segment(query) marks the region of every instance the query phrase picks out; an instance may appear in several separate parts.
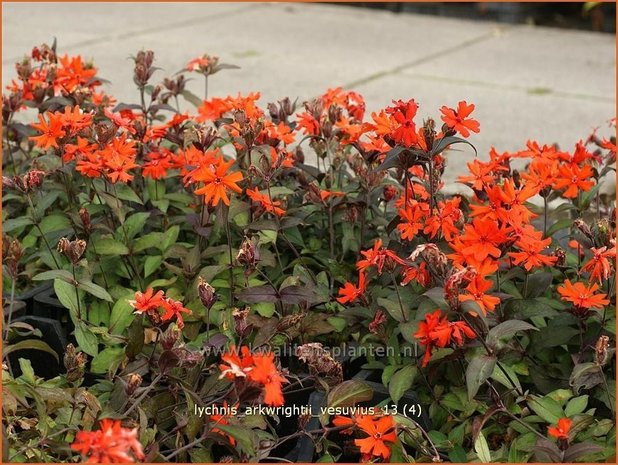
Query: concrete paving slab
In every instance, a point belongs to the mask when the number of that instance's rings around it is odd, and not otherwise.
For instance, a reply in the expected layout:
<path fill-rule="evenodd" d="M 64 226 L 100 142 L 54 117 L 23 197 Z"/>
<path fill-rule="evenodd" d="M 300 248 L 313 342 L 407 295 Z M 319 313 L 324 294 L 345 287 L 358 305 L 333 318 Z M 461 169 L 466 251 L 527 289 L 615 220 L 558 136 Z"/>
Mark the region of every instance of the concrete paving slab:
<path fill-rule="evenodd" d="M 370 111 L 378 110 L 397 98 L 416 98 L 421 104 L 421 115 L 439 117 L 439 107 L 444 104 L 454 106 L 462 98 L 476 104 L 482 133 L 470 139 L 485 158 L 491 145 L 500 150 L 518 150 L 531 138 L 568 147 L 615 114 L 615 35 L 517 26 L 364 9 L 338 5 L 267 3 L 39 3 L 35 4 L 3 3 L 3 85 L 14 77 L 14 62 L 33 46 L 57 37 L 60 53 L 78 54 L 95 60 L 100 76 L 112 81 L 106 90 L 123 102 L 135 102 L 138 97 L 132 79 L 132 62 L 126 59 L 140 49 L 154 49 L 158 66 L 164 69 L 154 76 L 159 80 L 181 69 L 188 60 L 205 52 L 220 56 L 223 61 L 241 66 L 241 70 L 225 71 L 210 78 L 210 94 L 220 96 L 260 90 L 263 104 L 287 96 L 302 101 L 320 94 L 330 87 L 343 86 L 363 93 Z M 465 152 L 453 152 L 447 178 L 453 180 L 472 154 Z M 202 97 L 203 79 L 196 75 L 189 88 Z"/>
<path fill-rule="evenodd" d="M 478 42 L 447 56 L 437 58 L 410 69 L 403 70 L 406 74 L 453 78 L 481 84 L 498 84 L 505 87 L 525 88 L 533 92 L 543 93 L 550 91 L 564 94 L 595 97 L 609 101 L 615 100 L 616 85 L 616 65 L 615 36 L 610 34 L 592 34 L 587 32 L 544 28 L 537 28 L 530 26 L 514 26 L 502 30 L 490 40 Z"/>

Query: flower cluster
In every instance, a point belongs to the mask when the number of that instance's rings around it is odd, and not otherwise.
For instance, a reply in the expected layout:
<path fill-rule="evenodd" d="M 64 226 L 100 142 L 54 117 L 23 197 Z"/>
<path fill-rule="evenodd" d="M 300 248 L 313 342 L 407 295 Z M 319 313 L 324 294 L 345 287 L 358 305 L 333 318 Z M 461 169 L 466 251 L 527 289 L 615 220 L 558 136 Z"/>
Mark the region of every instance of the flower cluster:
<path fill-rule="evenodd" d="M 123 463 L 132 462 L 136 459 L 140 460 L 144 459 L 143 447 L 139 441 L 137 428 L 123 428 L 121 420 L 103 419 L 100 423 L 100 429 L 95 431 L 80 431 L 76 434 L 75 441 L 71 444 L 71 448 L 86 457 L 88 463 Z"/>
<path fill-rule="evenodd" d="M 263 393 L 263 402 L 268 405 L 273 406 L 280 406 L 284 404 L 284 399 L 282 391 L 282 385 L 288 382 L 277 367 L 274 360 L 274 354 L 270 352 L 258 353 L 251 353 L 247 346 L 242 346 L 238 352 L 236 346 L 232 345 L 226 353 L 221 356 L 222 363 L 220 364 L 221 378 L 226 378 L 230 380 L 235 380 L 239 379 L 242 384 L 246 383 L 261 386 Z"/>
<path fill-rule="evenodd" d="M 165 296 L 164 292 L 160 290 L 155 293 L 154 289 L 149 288 L 144 292 L 136 292 L 133 300 L 128 302 L 137 314 L 146 314 L 152 323 L 157 326 L 167 322 L 175 321 L 179 329 L 184 328 L 184 322 L 182 314 L 191 314 L 191 310 L 183 307 L 183 303 Z M 163 314 L 160 313 L 163 309 Z"/>

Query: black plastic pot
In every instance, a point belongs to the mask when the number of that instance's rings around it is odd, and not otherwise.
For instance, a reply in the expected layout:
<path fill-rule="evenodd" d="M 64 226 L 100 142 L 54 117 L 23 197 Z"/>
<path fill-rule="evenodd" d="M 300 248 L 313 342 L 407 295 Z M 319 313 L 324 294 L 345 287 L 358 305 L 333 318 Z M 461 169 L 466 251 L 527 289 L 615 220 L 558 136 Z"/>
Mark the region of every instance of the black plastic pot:
<path fill-rule="evenodd" d="M 35 295 L 32 313 L 34 316 L 53 319 L 59 322 L 64 331 L 65 338 L 72 333 L 74 329 L 74 325 L 69 313 L 69 310 L 62 305 L 55 295 L 55 291 L 53 288 L 49 288 Z"/>
<path fill-rule="evenodd" d="M 27 307 L 25 302 L 17 300 L 13 301 L 13 307 L 11 312 L 11 307 L 10 302 L 6 302 L 6 303 L 3 309 L 4 322 L 13 321 L 26 315 L 26 309 Z"/>
<path fill-rule="evenodd" d="M 22 293 L 14 296 L 14 301 L 21 301 L 25 303 L 26 309 L 26 314 L 32 314 L 34 305 L 34 298 L 39 294 L 53 288 L 53 284 L 52 281 L 46 281 Z M 11 297 L 10 293 L 3 292 L 3 298 L 9 301 Z"/>
<path fill-rule="evenodd" d="M 26 315 L 17 319 L 16 321 L 23 322 L 30 325 L 41 332 L 42 335 L 41 340 L 47 343 L 54 351 L 58 356 L 58 361 L 50 354 L 43 351 L 32 349 L 27 349 L 21 350 L 11 353 L 8 357 L 15 376 L 19 376 L 21 372 L 18 361 L 20 357 L 30 360 L 32 366 L 35 374 L 46 379 L 54 378 L 64 371 L 63 360 L 65 349 L 68 343 L 63 329 L 59 322 L 53 319 L 30 315 Z M 17 338 L 11 342 L 15 343 L 25 339 L 32 339 L 32 335 L 27 337 Z"/>

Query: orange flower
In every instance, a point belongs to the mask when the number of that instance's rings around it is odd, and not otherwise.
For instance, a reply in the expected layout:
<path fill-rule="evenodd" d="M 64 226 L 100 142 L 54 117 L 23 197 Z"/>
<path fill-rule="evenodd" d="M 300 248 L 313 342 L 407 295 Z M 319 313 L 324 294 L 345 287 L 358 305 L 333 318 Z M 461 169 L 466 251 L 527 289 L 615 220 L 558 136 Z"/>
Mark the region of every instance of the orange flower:
<path fill-rule="evenodd" d="M 184 313 L 191 315 L 192 313 L 190 309 L 184 308 L 182 302 L 171 299 L 166 297 L 162 301 L 162 306 L 165 312 L 162 316 L 162 321 L 170 321 L 174 318 L 176 319 L 176 323 L 179 329 L 182 329 L 184 326 L 184 321 L 182 315 Z"/>
<path fill-rule="evenodd" d="M 173 167 L 170 157 L 171 157 L 171 152 L 167 149 L 161 147 L 159 152 L 155 151 L 151 152 L 146 156 L 147 160 L 142 166 L 142 173 L 144 177 L 156 180 L 165 178 L 167 175 L 167 171 Z"/>
<path fill-rule="evenodd" d="M 336 300 L 341 304 L 345 304 L 353 302 L 360 298 L 364 295 L 366 288 L 366 277 L 364 272 L 360 270 L 359 274 L 358 287 L 354 285 L 350 282 L 346 282 L 343 288 L 339 289 L 339 296 Z"/>
<path fill-rule="evenodd" d="M 101 152 L 101 157 L 104 161 L 104 165 L 107 170 L 107 175 L 112 183 L 116 183 L 117 181 L 126 182 L 133 179 L 133 175 L 129 174 L 128 171 L 138 166 L 135 162 L 135 158 L 137 150 L 135 146 L 136 142 L 133 140 L 127 140 L 127 136 L 125 132 L 122 136 L 114 138 Z"/>
<path fill-rule="evenodd" d="M 101 429 L 96 431 L 79 431 L 76 435 L 75 439 L 70 448 L 88 458 L 88 463 L 126 463 L 145 459 L 142 446 L 138 438 L 138 432 L 137 428 L 131 429 L 121 427 L 121 420 L 103 419 L 100 423 Z"/>
<path fill-rule="evenodd" d="M 415 238 L 419 231 L 421 231 L 426 224 L 425 219 L 429 212 L 429 204 L 425 202 L 419 202 L 413 199 L 408 201 L 408 207 L 399 210 L 398 214 L 402 221 L 396 226 L 402 239 L 411 241 Z"/>
<path fill-rule="evenodd" d="M 253 355 L 254 367 L 248 374 L 248 378 L 253 382 L 263 385 L 264 403 L 271 406 L 280 406 L 284 404 L 284 399 L 281 387 L 283 383 L 288 383 L 287 379 L 280 374 L 274 363 L 274 353 L 255 354 Z"/>
<path fill-rule="evenodd" d="M 351 418 L 346 417 L 338 415 L 333 418 L 332 423 L 335 427 L 347 427 L 339 431 L 340 434 L 353 434 L 353 428 L 355 424 L 355 420 Z"/>
<path fill-rule="evenodd" d="M 488 257 L 499 258 L 501 255 L 500 245 L 507 241 L 506 228 L 500 227 L 496 221 L 489 219 L 485 219 L 475 218 L 471 224 L 465 224 L 464 229 L 465 233 L 459 238 L 463 244 L 461 251 L 464 256 L 471 256 L 477 261 L 482 261 Z"/>
<path fill-rule="evenodd" d="M 590 273 L 589 279 L 600 282 L 604 279 L 608 279 L 611 273 L 612 264 L 615 263 L 616 251 L 616 247 L 615 246 L 608 250 L 606 246 L 599 248 L 593 248 L 589 249 L 593 252 L 593 257 L 581 267 L 580 274 L 585 271 Z"/>
<path fill-rule="evenodd" d="M 582 282 L 571 283 L 569 279 L 566 279 L 563 284 L 556 289 L 561 296 L 561 300 L 572 303 L 578 311 L 579 310 L 600 309 L 609 304 L 609 300 L 605 298 L 607 295 L 602 293 L 596 294 L 595 293 L 599 288 L 598 284 L 593 284 L 588 287 Z"/>
<path fill-rule="evenodd" d="M 475 108 L 474 104 L 469 105 L 464 101 L 459 101 L 457 111 L 445 106 L 441 107 L 440 111 L 444 115 L 440 118 L 446 123 L 448 127 L 460 133 L 463 137 L 467 137 L 470 135 L 470 131 L 477 133 L 479 132 L 480 126 L 478 121 L 471 118 L 467 118 Z"/>
<path fill-rule="evenodd" d="M 462 175 L 458 177 L 458 182 L 469 185 L 476 191 L 482 191 L 487 186 L 489 186 L 494 183 L 495 177 L 493 173 L 493 164 L 483 162 L 476 159 L 467 163 L 468 170 L 472 175 Z"/>
<path fill-rule="evenodd" d="M 553 256 L 542 255 L 541 252 L 546 249 L 551 242 L 551 238 L 541 239 L 542 234 L 539 230 L 537 237 L 522 237 L 514 244 L 522 251 L 518 252 L 509 252 L 508 255 L 514 259 L 513 262 L 516 265 L 521 265 L 528 271 L 538 267 L 551 266 L 557 261 L 557 257 Z"/>
<path fill-rule="evenodd" d="M 557 426 L 553 427 L 553 426 L 548 427 L 548 434 L 553 437 L 557 439 L 568 440 L 569 438 L 569 434 L 571 426 L 571 422 L 570 418 L 560 418 L 557 423 Z"/>
<path fill-rule="evenodd" d="M 242 192 L 241 188 L 236 184 L 243 179 L 242 174 L 238 171 L 227 174 L 228 170 L 234 161 L 225 162 L 223 159 L 219 159 L 213 169 L 209 166 L 203 166 L 197 169 L 192 175 L 193 181 L 203 181 L 205 186 L 194 191 L 196 195 L 204 195 L 204 201 L 214 207 L 222 200 L 225 205 L 230 205 L 230 201 L 226 190 L 230 190 L 238 193 Z"/>
<path fill-rule="evenodd" d="M 585 193 L 590 190 L 594 184 L 594 181 L 589 180 L 593 175 L 593 171 L 591 166 L 587 164 L 582 167 L 575 165 L 564 165 L 560 166 L 553 187 L 557 190 L 567 187 L 567 188 L 562 195 L 567 198 L 576 198 L 580 190 Z"/>
<path fill-rule="evenodd" d="M 62 116 L 59 114 L 52 114 L 51 112 L 47 112 L 46 114 L 49 120 L 48 124 L 42 114 L 38 114 L 39 124 L 32 123 L 31 126 L 39 131 L 42 135 L 38 136 L 32 136 L 28 139 L 35 141 L 36 146 L 44 150 L 48 150 L 50 147 L 59 148 L 57 139 L 61 138 L 66 134 L 63 129 Z"/>
<path fill-rule="evenodd" d="M 477 303 L 484 315 L 488 311 L 493 312 L 496 305 L 500 303 L 500 298 L 485 294 L 493 285 L 492 281 L 483 279 L 483 276 L 477 274 L 471 281 L 466 288 L 469 294 L 463 294 L 459 296 L 459 302 L 469 301 L 473 301 Z"/>
<path fill-rule="evenodd" d="M 459 346 L 463 345 L 465 337 L 474 338 L 475 334 L 469 326 L 464 321 L 449 322 L 447 316 L 443 316 L 440 309 L 436 309 L 433 313 L 429 313 L 425 315 L 425 320 L 419 323 L 418 331 L 413 335 L 419 340 L 420 344 L 425 345 L 426 349 L 422 363 L 423 368 L 427 365 L 430 359 L 432 351 L 436 347 L 445 347 L 451 344 Z"/>
<path fill-rule="evenodd" d="M 390 268 L 396 264 L 402 265 L 406 265 L 406 262 L 400 258 L 392 251 L 382 246 L 382 239 L 377 239 L 374 243 L 374 248 L 360 252 L 366 258 L 357 262 L 357 269 L 362 272 L 366 271 L 369 267 L 374 266 L 376 267 L 378 274 L 381 274 L 385 265 L 386 265 Z"/>
<path fill-rule="evenodd" d="M 395 425 L 392 416 L 373 417 L 371 416 L 361 416 L 355 420 L 360 429 L 368 435 L 368 438 L 359 439 L 355 439 L 355 444 L 360 448 L 360 452 L 365 455 L 370 455 L 376 457 L 380 457 L 385 460 L 389 459 L 391 454 L 391 450 L 387 443 L 395 443 L 397 440 L 397 435 L 395 429 Z"/>
<path fill-rule="evenodd" d="M 271 200 L 269 196 L 265 194 L 260 193 L 256 186 L 255 190 L 247 189 L 246 192 L 248 196 L 252 201 L 260 204 L 265 211 L 272 213 L 278 216 L 282 216 L 286 214 L 284 209 L 280 208 L 281 202 Z"/>
<path fill-rule="evenodd" d="M 155 293 L 153 288 L 148 288 L 144 293 L 140 292 L 136 292 L 133 300 L 128 301 L 132 308 L 134 308 L 136 313 L 143 313 L 161 307 L 163 303 L 164 293 L 161 289 Z"/>
<path fill-rule="evenodd" d="M 238 377 L 246 377 L 247 373 L 252 369 L 254 363 L 252 354 L 247 346 L 242 346 L 239 354 L 235 345 L 231 345 L 228 351 L 221 356 L 222 361 L 228 364 L 223 363 L 218 366 L 221 372 L 220 378 L 226 377 L 227 379 L 232 380 Z"/>
<path fill-rule="evenodd" d="M 454 237 L 460 233 L 459 229 L 455 226 L 463 219 L 463 214 L 459 207 L 461 201 L 461 197 L 455 197 L 446 201 L 438 201 L 438 207 L 431 216 L 428 216 L 425 221 L 424 233 L 429 235 L 430 238 L 435 238 L 440 231 L 446 241 L 452 241 Z"/>
<path fill-rule="evenodd" d="M 390 135 L 394 141 L 407 147 L 410 147 L 418 142 L 418 136 L 415 124 L 413 120 L 416 115 L 418 108 L 418 104 L 412 99 L 404 103 L 403 100 L 393 101 L 393 106 L 387 108 L 386 112 L 391 115 L 394 120 L 398 124 Z"/>

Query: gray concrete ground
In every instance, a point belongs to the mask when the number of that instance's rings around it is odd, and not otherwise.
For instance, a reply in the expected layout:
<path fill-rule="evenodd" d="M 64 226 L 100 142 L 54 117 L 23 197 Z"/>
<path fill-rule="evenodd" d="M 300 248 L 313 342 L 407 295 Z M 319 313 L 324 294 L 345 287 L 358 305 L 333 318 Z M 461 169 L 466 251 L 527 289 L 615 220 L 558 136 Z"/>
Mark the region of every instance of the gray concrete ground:
<path fill-rule="evenodd" d="M 570 148 L 576 141 L 587 136 L 593 127 L 603 126 L 605 134 L 610 134 L 605 122 L 616 114 L 615 35 L 500 24 L 370 10 L 338 5 L 275 3 L 2 3 L 2 81 L 5 86 L 15 75 L 13 64 L 35 45 L 57 38 L 59 53 L 79 54 L 95 60 L 100 76 L 112 81 L 107 90 L 121 101 L 135 101 L 138 97 L 133 84 L 130 56 L 141 48 L 155 50 L 157 65 L 165 70 L 154 75 L 160 79 L 181 69 L 188 60 L 205 52 L 220 56 L 223 61 L 239 65 L 242 70 L 226 71 L 210 78 L 210 94 L 221 96 L 260 90 L 263 104 L 287 96 L 302 101 L 337 85 L 357 91 L 366 97 L 368 110 L 375 111 L 389 104 L 391 100 L 415 98 L 421 105 L 419 115 L 439 117 L 442 104 L 455 106 L 462 98 L 477 105 L 475 114 L 481 124 L 481 133 L 470 138 L 484 158 L 492 145 L 500 151 L 521 149 L 529 138 Z M 451 153 L 447 179 L 455 178 L 474 154 L 464 150 Z M 204 84 L 198 75 L 190 87 L 201 96 Z"/>

